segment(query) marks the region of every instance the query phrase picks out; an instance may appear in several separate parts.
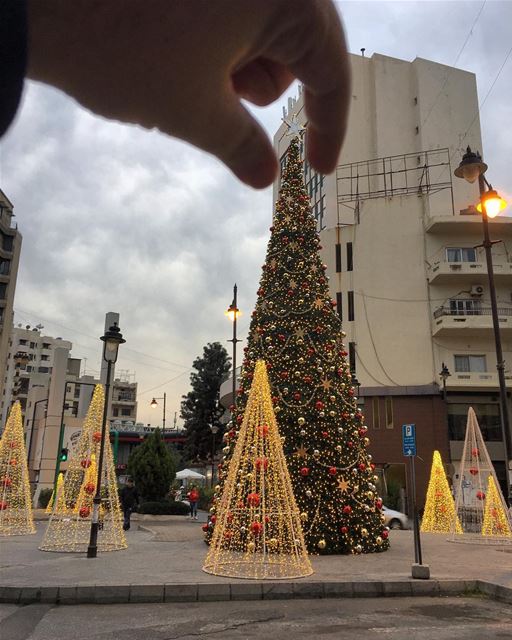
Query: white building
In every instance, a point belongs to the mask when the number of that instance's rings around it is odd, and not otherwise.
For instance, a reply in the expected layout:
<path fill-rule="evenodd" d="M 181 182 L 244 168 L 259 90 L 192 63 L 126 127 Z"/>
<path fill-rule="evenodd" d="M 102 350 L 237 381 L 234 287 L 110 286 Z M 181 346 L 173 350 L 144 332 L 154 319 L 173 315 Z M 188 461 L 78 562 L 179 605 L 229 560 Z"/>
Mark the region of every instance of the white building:
<path fill-rule="evenodd" d="M 331 292 L 343 321 L 351 365 L 359 379 L 375 462 L 387 471 L 388 478 L 405 487 L 406 479 L 401 444 L 401 424 L 416 423 L 418 443 L 418 499 L 423 502 L 433 449 L 440 449 L 446 463 L 452 461 L 451 474 L 457 474 L 468 406 L 475 408 L 500 480 L 505 487 L 505 463 L 500 429 L 498 385 L 486 266 L 482 247 L 482 221 L 474 206 L 478 201 L 478 188 L 452 176 L 467 146 L 482 151 L 475 75 L 471 73 L 420 59 L 408 62 L 376 54 L 369 58 L 351 55 L 353 86 L 347 137 L 335 173 L 320 177 L 305 164 L 305 179 L 320 232 Z M 492 248 L 505 361 L 509 362 L 512 354 L 512 218 L 501 218 L 489 222 L 492 239 L 501 241 Z M 290 138 L 284 123 L 275 134 L 274 144 L 283 167 Z M 290 99 L 285 116 L 307 124 L 301 94 L 296 101 Z M 446 405 L 442 399 L 440 371 L 444 362 L 449 369 Z M 279 180 L 274 184 L 274 201 L 278 196 Z M 507 366 L 507 379 L 512 386 L 512 374 Z"/>

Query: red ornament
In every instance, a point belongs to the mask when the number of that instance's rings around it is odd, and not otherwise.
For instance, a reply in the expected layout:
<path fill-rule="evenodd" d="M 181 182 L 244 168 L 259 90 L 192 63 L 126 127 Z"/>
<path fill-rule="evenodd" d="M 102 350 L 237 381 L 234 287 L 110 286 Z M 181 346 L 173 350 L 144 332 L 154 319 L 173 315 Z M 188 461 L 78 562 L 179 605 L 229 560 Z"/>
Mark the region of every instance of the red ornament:
<path fill-rule="evenodd" d="M 324 403 L 321 401 L 319 400 L 315 402 L 315 408 L 319 411 L 323 410 L 324 406 Z"/>
<path fill-rule="evenodd" d="M 101 440 L 102 436 L 101 432 L 95 432 L 92 434 L 92 438 L 95 443 L 99 443 Z"/>
<path fill-rule="evenodd" d="M 89 468 L 91 464 L 91 460 L 87 458 L 88 459 L 82 459 L 80 465 L 81 463 L 82 468 Z"/>
<path fill-rule="evenodd" d="M 360 428 L 359 430 L 359 434 L 362 438 L 363 437 L 366 435 L 367 431 L 367 429 L 365 428 Z"/>
<path fill-rule="evenodd" d="M 202 527 L 203 532 L 207 533 L 209 526 L 208 528 L 208 524 L 203 524 Z"/>
<path fill-rule="evenodd" d="M 312 376 L 308 375 L 305 375 L 304 377 L 304 381 L 306 384 L 310 384 L 312 381 Z"/>
<path fill-rule="evenodd" d="M 91 495 L 94 493 L 95 489 L 95 484 L 91 482 L 88 482 L 84 487 L 85 492 L 90 495 Z"/>
<path fill-rule="evenodd" d="M 477 475 L 479 471 L 478 470 L 477 468 L 470 468 L 469 471 L 471 475 Z"/>
<path fill-rule="evenodd" d="M 486 496 L 484 492 L 480 491 L 479 490 L 476 494 L 477 499 L 482 500 L 484 500 Z"/>
<path fill-rule="evenodd" d="M 90 514 L 90 508 L 86 506 L 84 506 L 80 508 L 79 513 L 80 517 L 83 518 L 87 518 Z"/>
<path fill-rule="evenodd" d="M 12 481 L 10 477 L 5 477 L 1 482 L 1 483 L 4 487 L 8 487 L 12 485 Z"/>
<path fill-rule="evenodd" d="M 259 535 L 262 533 L 263 529 L 263 525 L 259 522 L 255 521 L 256 522 L 251 523 L 250 528 L 251 532 L 255 535 Z"/>
<path fill-rule="evenodd" d="M 0 501 L 0 511 L 4 510 L 8 508 L 8 506 L 7 502 L 3 501 Z"/>
<path fill-rule="evenodd" d="M 351 513 L 352 509 L 351 506 L 347 505 L 343 507 L 343 514 L 347 515 Z"/>
<path fill-rule="evenodd" d="M 9 447 L 12 449 L 14 449 L 18 448 L 18 443 L 16 441 L 12 441 L 9 443 Z"/>
<path fill-rule="evenodd" d="M 283 380 L 288 380 L 289 376 L 289 372 L 287 371 L 284 371 L 280 372 L 280 378 Z"/>
<path fill-rule="evenodd" d="M 329 434 L 327 431 L 322 431 L 321 434 L 323 438 L 328 438 Z"/>
<path fill-rule="evenodd" d="M 342 526 L 341 528 L 340 526 L 340 530 L 342 534 L 347 534 L 348 532 L 348 527 L 346 526 Z"/>
<path fill-rule="evenodd" d="M 259 425 L 257 429 L 259 435 L 263 437 L 264 438 L 268 435 L 269 431 L 269 429 L 268 425 Z"/>
<path fill-rule="evenodd" d="M 365 470 L 366 469 L 366 465 L 364 463 L 360 463 L 358 466 L 358 467 L 361 472 Z"/>
<path fill-rule="evenodd" d="M 260 497 L 258 493 L 249 493 L 247 497 L 247 501 L 249 505 L 249 506 L 256 507 L 260 504 Z"/>
<path fill-rule="evenodd" d="M 213 524 L 217 523 L 216 522 L 216 515 L 212 515 L 210 519 L 210 522 Z"/>
<path fill-rule="evenodd" d="M 236 419 L 237 424 L 241 424 L 243 421 L 243 415 L 241 414 L 239 414 Z"/>
<path fill-rule="evenodd" d="M 270 521 L 270 518 L 267 514 L 264 519 L 264 520 L 267 525 Z"/>
<path fill-rule="evenodd" d="M 370 463 L 370 467 L 372 471 L 375 470 L 375 465 L 372 461 L 372 463 Z"/>
<path fill-rule="evenodd" d="M 267 470 L 268 466 L 268 459 L 265 457 L 261 458 L 256 458 L 255 463 L 255 469 L 259 471 L 263 467 L 264 470 Z"/>
<path fill-rule="evenodd" d="M 9 462 L 10 465 L 12 466 L 16 466 L 18 464 L 18 460 L 16 458 L 12 458 Z"/>
<path fill-rule="evenodd" d="M 347 447 L 352 448 L 354 447 L 352 446 L 354 446 L 352 441 L 348 441 L 347 443 Z"/>
<path fill-rule="evenodd" d="M 228 513 L 226 517 L 227 522 L 231 523 L 233 521 L 234 517 L 232 513 Z"/>
<path fill-rule="evenodd" d="M 337 473 L 337 468 L 335 467 L 330 467 L 328 471 L 331 476 L 335 476 Z"/>
<path fill-rule="evenodd" d="M 284 342 L 286 340 L 286 336 L 284 334 L 280 334 L 279 333 L 278 338 L 281 342 Z"/>
<path fill-rule="evenodd" d="M 376 508 L 380 510 L 381 508 L 382 510 L 383 502 L 380 498 L 376 500 L 375 503 Z"/>
<path fill-rule="evenodd" d="M 479 457 L 479 449 L 477 448 L 473 448 L 471 452 L 472 456 L 476 458 Z"/>
<path fill-rule="evenodd" d="M 233 534 L 234 533 L 230 530 L 226 530 L 224 533 L 224 538 L 228 540 L 232 538 Z"/>
<path fill-rule="evenodd" d="M 389 532 L 387 530 L 383 530 L 381 534 L 381 536 L 383 539 L 387 539 L 389 536 Z"/>
<path fill-rule="evenodd" d="M 314 355 L 315 353 L 315 349 L 311 347 L 310 346 L 307 350 L 307 354 L 310 356 Z"/>
<path fill-rule="evenodd" d="M 299 392 L 295 392 L 293 396 L 294 398 L 294 400 L 299 401 L 301 398 L 301 393 Z"/>
<path fill-rule="evenodd" d="M 308 476 L 310 473 L 310 469 L 307 467 L 302 467 L 300 470 L 300 474 L 304 477 Z"/>

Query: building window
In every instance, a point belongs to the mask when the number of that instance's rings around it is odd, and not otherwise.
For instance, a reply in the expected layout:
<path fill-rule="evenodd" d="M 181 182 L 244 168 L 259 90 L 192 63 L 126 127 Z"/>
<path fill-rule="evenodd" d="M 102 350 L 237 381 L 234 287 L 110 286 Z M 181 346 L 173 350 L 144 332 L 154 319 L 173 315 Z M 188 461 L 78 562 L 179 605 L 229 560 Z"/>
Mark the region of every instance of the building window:
<path fill-rule="evenodd" d="M 353 269 L 353 244 L 352 242 L 348 242 L 346 246 L 347 260 L 347 271 L 352 271 Z"/>
<path fill-rule="evenodd" d="M 27 340 L 25 339 L 19 339 L 19 345 L 27 345 Z"/>
<path fill-rule="evenodd" d="M 49 373 L 50 371 L 49 367 L 40 366 L 38 369 L 38 372 L 41 373 Z"/>
<path fill-rule="evenodd" d="M 318 232 L 324 229 L 326 225 L 325 225 L 323 220 L 325 211 L 325 196 L 323 196 L 312 206 L 313 214 L 317 223 L 317 230 Z"/>
<path fill-rule="evenodd" d="M 47 355 L 41 355 L 41 360 L 44 361 L 49 361 L 49 356 Z"/>
<path fill-rule="evenodd" d="M 353 375 L 356 373 L 356 359 L 355 346 L 355 342 L 349 342 L 349 364 L 350 370 Z"/>
<path fill-rule="evenodd" d="M 7 284 L 5 283 L 0 283 L 0 300 L 4 300 L 6 298 L 7 290 Z"/>
<path fill-rule="evenodd" d="M 131 416 L 131 408 L 122 408 L 121 413 L 122 416 Z"/>
<path fill-rule="evenodd" d="M 117 408 L 113 408 L 112 411 L 112 413 L 114 417 L 118 417 L 119 415 L 119 409 Z"/>
<path fill-rule="evenodd" d="M 10 260 L 0 259 L 0 275 L 9 275 L 10 267 Z"/>
<path fill-rule="evenodd" d="M 3 235 L 3 250 L 11 252 L 13 249 L 13 236 L 7 235 Z"/>
<path fill-rule="evenodd" d="M 466 404 L 454 404 L 448 403 L 448 417 L 449 439 L 456 441 L 464 441 L 465 437 L 468 411 L 470 406 L 474 408 L 483 437 L 485 441 L 499 442 L 502 440 L 500 420 L 500 412 L 498 404 L 480 404 L 476 403 Z"/>
<path fill-rule="evenodd" d="M 481 315 L 481 301 L 472 299 L 450 299 L 450 315 Z"/>
<path fill-rule="evenodd" d="M 348 320 L 353 322 L 354 318 L 354 292 L 352 291 L 348 291 Z"/>
<path fill-rule="evenodd" d="M 42 348 L 45 349 L 49 349 L 51 348 L 51 344 L 49 343 L 42 343 Z"/>
<path fill-rule="evenodd" d="M 342 271 L 341 252 L 341 245 L 342 244 L 338 243 L 335 246 L 335 263 L 336 273 L 340 273 Z"/>
<path fill-rule="evenodd" d="M 336 295 L 337 311 L 341 321 L 343 320 L 342 303 L 342 293 L 337 291 Z"/>
<path fill-rule="evenodd" d="M 380 429 L 380 419 L 379 402 L 379 398 L 377 397 L 373 397 L 372 400 L 372 406 L 373 428 L 376 429 Z"/>
<path fill-rule="evenodd" d="M 449 262 L 476 262 L 476 252 L 475 248 L 454 247 L 456 248 L 446 248 L 446 260 Z"/>
<path fill-rule="evenodd" d="M 37 343 L 33 342 L 30 342 L 30 345 L 29 345 L 31 349 L 35 349 L 37 347 Z"/>
<path fill-rule="evenodd" d="M 386 424 L 386 428 L 388 429 L 392 429 L 394 425 L 393 422 L 393 398 L 391 397 L 386 397 L 385 400 L 385 406 Z"/>
<path fill-rule="evenodd" d="M 455 372 L 487 372 L 486 361 L 486 355 L 454 355 Z"/>

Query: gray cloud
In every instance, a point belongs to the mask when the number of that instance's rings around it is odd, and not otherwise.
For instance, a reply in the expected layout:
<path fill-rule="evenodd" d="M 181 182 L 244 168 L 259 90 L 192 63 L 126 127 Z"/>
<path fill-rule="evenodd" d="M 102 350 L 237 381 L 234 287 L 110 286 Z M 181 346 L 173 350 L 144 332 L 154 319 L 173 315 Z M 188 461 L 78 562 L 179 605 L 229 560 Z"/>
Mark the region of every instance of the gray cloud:
<path fill-rule="evenodd" d="M 156 396 L 167 390 L 169 410 L 178 409 L 181 394 L 188 390 L 188 367 L 207 341 L 228 339 L 231 328 L 223 313 L 231 300 L 233 282 L 239 283 L 240 305 L 245 311 L 239 331 L 245 337 L 264 258 L 271 215 L 271 191 L 255 192 L 239 184 L 216 160 L 164 135 L 97 119 L 55 90 L 30 82 L 18 120 L 2 142 L 0 185 L 16 205 L 17 220 L 24 239 L 16 302 L 17 322 L 42 323 L 48 333 L 73 340 L 73 356 L 86 357 L 88 370 L 98 370 L 104 313 L 112 309 L 121 313 L 121 327 L 128 341 L 121 351 L 118 367 L 134 370 L 142 393 L 183 373 L 181 377 L 154 390 Z M 418 56 L 452 66 L 482 2 L 347 2 L 338 5 L 344 16 L 351 51 L 366 47 L 366 56 L 376 52 L 411 60 Z M 476 72 L 481 100 L 485 96 L 510 46 L 508 29 L 512 21 L 512 3 L 488 1 L 457 66 Z M 510 59 L 481 113 L 485 155 L 494 184 L 512 195 L 508 169 L 512 142 L 506 126 L 512 120 L 510 78 L 512 63 Z M 268 109 L 252 109 L 271 135 L 279 124 L 285 98 Z M 146 422 L 156 418 L 148 407 L 152 392 L 140 396 L 140 418 Z"/>

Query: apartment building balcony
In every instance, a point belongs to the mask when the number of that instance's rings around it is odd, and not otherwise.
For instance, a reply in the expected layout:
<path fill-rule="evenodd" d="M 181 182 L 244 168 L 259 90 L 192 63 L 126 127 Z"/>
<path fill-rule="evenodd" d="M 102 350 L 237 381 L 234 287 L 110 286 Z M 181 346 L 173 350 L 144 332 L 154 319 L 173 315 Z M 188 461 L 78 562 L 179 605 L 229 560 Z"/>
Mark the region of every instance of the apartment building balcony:
<path fill-rule="evenodd" d="M 425 222 L 425 229 L 426 233 L 437 234 L 441 235 L 446 233 L 451 235 L 460 236 L 468 232 L 474 232 L 475 236 L 483 236 L 483 228 L 481 216 L 475 209 L 473 214 L 465 212 L 458 215 L 440 215 L 428 216 Z M 512 236 L 512 217 L 502 216 L 498 216 L 493 219 L 489 219 L 489 226 L 491 239 L 498 239 Z"/>
<path fill-rule="evenodd" d="M 456 278 L 460 278 L 471 285 L 475 277 L 487 278 L 487 266 L 485 262 L 461 262 L 439 261 L 429 266 L 427 270 L 427 275 L 429 283 L 438 285 L 451 283 Z M 496 279 L 500 280 L 508 277 L 512 280 L 512 262 L 493 262 L 494 275 Z"/>
<path fill-rule="evenodd" d="M 433 315 L 433 321 L 432 336 L 446 336 L 454 335 L 456 331 L 464 331 L 464 335 L 475 337 L 483 336 L 493 331 L 493 324 L 492 320 L 491 307 L 482 305 L 477 308 L 464 310 L 459 309 L 455 309 L 451 306 L 444 306 L 437 309 Z M 512 308 L 502 307 L 498 309 L 498 314 L 500 330 L 504 336 L 509 340 L 512 335 Z"/>
<path fill-rule="evenodd" d="M 446 384 L 448 391 L 462 391 L 467 389 L 487 391 L 492 390 L 499 391 L 499 382 L 497 372 L 454 372 L 449 377 Z M 512 388 L 512 375 L 505 373 L 506 386 Z"/>

